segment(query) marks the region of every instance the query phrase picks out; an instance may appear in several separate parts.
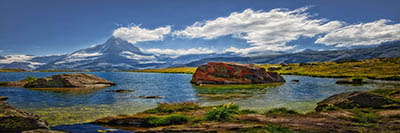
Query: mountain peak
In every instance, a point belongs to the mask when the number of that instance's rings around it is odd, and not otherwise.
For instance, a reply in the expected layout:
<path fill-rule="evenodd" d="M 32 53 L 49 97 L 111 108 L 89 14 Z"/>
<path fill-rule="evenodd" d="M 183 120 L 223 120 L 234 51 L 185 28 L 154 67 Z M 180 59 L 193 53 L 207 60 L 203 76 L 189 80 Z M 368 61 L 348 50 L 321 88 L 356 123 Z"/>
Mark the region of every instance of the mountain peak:
<path fill-rule="evenodd" d="M 123 51 L 129 51 L 135 53 L 141 53 L 140 49 L 133 44 L 127 41 L 120 38 L 114 37 L 112 37 L 106 41 L 103 45 L 103 49 L 102 47 L 101 51 L 106 52 L 115 53 L 119 53 Z"/>

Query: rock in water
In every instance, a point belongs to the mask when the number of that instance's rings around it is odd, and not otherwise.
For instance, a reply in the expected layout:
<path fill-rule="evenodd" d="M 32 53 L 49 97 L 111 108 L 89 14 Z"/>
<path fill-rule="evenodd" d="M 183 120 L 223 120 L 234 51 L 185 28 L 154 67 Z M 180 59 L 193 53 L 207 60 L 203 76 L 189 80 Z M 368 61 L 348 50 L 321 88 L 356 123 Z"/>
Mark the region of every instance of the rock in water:
<path fill-rule="evenodd" d="M 267 72 L 264 68 L 258 67 L 254 65 L 239 64 L 235 63 L 215 62 L 211 62 L 204 65 L 199 66 L 194 74 L 192 78 L 191 83 L 198 84 L 260 84 L 265 83 L 286 82 L 277 72 Z"/>
<path fill-rule="evenodd" d="M 19 132 L 28 130 L 39 129 L 49 129 L 48 123 L 40 119 L 39 118 L 38 116 L 22 111 L 11 106 L 8 103 L 0 101 L 0 132 Z"/>
<path fill-rule="evenodd" d="M 0 97 L 0 101 L 6 101 L 8 98 L 9 97 L 1 96 Z"/>
<path fill-rule="evenodd" d="M 87 88 L 106 87 L 116 85 L 115 83 L 111 82 L 96 76 L 90 74 L 82 73 L 73 73 L 71 74 L 62 74 L 44 78 L 40 78 L 37 80 L 29 83 L 24 86 L 24 87 L 31 88 Z"/>
<path fill-rule="evenodd" d="M 339 107 L 345 109 L 349 109 L 357 107 L 360 108 L 373 108 L 377 109 L 381 108 L 385 108 L 385 106 L 389 107 L 388 105 L 396 104 L 397 102 L 383 96 L 375 94 L 368 92 L 363 92 L 355 91 L 353 92 L 348 92 L 337 94 L 334 95 L 322 101 L 317 104 L 318 106 L 314 109 L 317 111 L 322 111 L 322 109 L 326 107 L 331 106 Z"/>

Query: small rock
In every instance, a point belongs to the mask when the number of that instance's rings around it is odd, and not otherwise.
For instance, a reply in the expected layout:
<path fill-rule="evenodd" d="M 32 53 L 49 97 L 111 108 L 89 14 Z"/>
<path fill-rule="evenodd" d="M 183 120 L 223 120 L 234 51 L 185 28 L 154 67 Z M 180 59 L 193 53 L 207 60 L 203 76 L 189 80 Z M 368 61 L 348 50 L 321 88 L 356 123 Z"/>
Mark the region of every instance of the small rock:
<path fill-rule="evenodd" d="M 164 98 L 164 96 L 139 96 L 139 98 L 152 99 L 157 99 Z"/>
<path fill-rule="evenodd" d="M 9 97 L 1 96 L 0 97 L 0 101 L 6 101 L 8 98 Z"/>
<path fill-rule="evenodd" d="M 336 94 L 318 103 L 317 102 L 317 107 L 314 109 L 317 111 L 322 111 L 323 108 L 330 106 L 334 106 L 339 107 L 345 109 L 349 109 L 357 107 L 360 108 L 374 108 L 378 109 L 381 108 L 385 108 L 385 105 L 390 105 L 398 102 L 392 100 L 380 95 L 375 94 L 368 92 L 362 92 L 357 91 L 353 92 L 349 92 L 338 94 Z"/>
<path fill-rule="evenodd" d="M 274 71 L 281 70 L 283 68 L 279 67 L 270 67 L 269 66 L 268 71 Z"/>
<path fill-rule="evenodd" d="M 340 79 L 335 82 L 338 84 L 361 84 L 368 83 L 368 81 L 361 79 Z"/>
<path fill-rule="evenodd" d="M 299 80 L 290 80 L 293 82 L 299 82 Z"/>
<path fill-rule="evenodd" d="M 124 93 L 134 92 L 134 90 L 124 89 L 120 89 L 116 90 L 109 90 L 105 92 L 111 92 Z"/>
<path fill-rule="evenodd" d="M 33 130 L 24 131 L 21 133 L 64 133 L 66 132 L 52 130 L 48 129 L 37 129 Z"/>

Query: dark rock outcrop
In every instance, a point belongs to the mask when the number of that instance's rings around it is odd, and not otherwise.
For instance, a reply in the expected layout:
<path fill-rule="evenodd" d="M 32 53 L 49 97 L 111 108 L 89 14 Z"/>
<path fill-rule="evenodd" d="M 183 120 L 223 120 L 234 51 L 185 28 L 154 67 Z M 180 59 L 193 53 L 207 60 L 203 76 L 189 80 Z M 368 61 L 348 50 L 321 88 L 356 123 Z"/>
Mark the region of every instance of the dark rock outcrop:
<path fill-rule="evenodd" d="M 340 79 L 335 82 L 338 84 L 362 84 L 370 82 L 369 81 L 361 79 Z"/>
<path fill-rule="evenodd" d="M 0 101 L 6 101 L 8 98 L 9 97 L 1 96 L 0 97 Z"/>
<path fill-rule="evenodd" d="M 268 72 L 263 68 L 252 65 L 241 64 L 221 62 L 211 62 L 204 65 L 199 66 L 194 74 L 192 78 L 191 83 L 198 84 L 260 84 L 265 83 L 286 82 L 278 73 L 274 72 Z"/>
<path fill-rule="evenodd" d="M 115 90 L 109 90 L 105 92 L 112 92 L 121 93 L 125 93 L 134 92 L 134 90 L 124 89 L 119 89 Z"/>
<path fill-rule="evenodd" d="M 383 96 L 368 92 L 362 92 L 357 91 L 353 92 L 349 92 L 338 94 L 336 94 L 318 103 L 318 106 L 314 109 L 317 111 L 321 111 L 326 107 L 333 106 L 345 109 L 349 109 L 357 107 L 360 108 L 373 108 L 377 109 L 381 108 L 385 108 L 389 107 L 397 102 Z"/>
<path fill-rule="evenodd" d="M 269 66 L 268 71 L 274 71 L 281 70 L 283 68 L 279 67 L 270 67 Z"/>
<path fill-rule="evenodd" d="M 49 129 L 49 125 L 44 121 L 39 118 L 39 117 L 15 108 L 9 105 L 8 103 L 0 101 L 0 132 L 20 132 L 28 130 L 41 129 Z"/>
<path fill-rule="evenodd" d="M 73 73 L 71 74 L 62 74 L 44 78 L 39 78 L 38 80 L 31 82 L 27 83 L 24 87 L 29 88 L 89 88 L 106 87 L 111 86 L 116 84 L 96 76 L 90 74 L 82 73 Z"/>

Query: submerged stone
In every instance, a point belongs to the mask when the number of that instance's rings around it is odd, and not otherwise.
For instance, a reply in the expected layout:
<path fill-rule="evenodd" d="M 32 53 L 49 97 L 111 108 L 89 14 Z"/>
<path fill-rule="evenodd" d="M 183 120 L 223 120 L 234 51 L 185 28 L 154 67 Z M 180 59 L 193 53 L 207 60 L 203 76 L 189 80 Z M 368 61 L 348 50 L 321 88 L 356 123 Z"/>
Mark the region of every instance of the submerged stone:
<path fill-rule="evenodd" d="M 211 62 L 204 65 L 199 66 L 196 71 L 193 75 L 191 82 L 192 83 L 200 85 L 201 84 L 259 84 L 268 83 L 285 82 L 282 76 L 281 76 L 276 72 L 267 72 L 264 68 L 253 65 L 239 64 L 235 63 L 217 62 Z"/>

